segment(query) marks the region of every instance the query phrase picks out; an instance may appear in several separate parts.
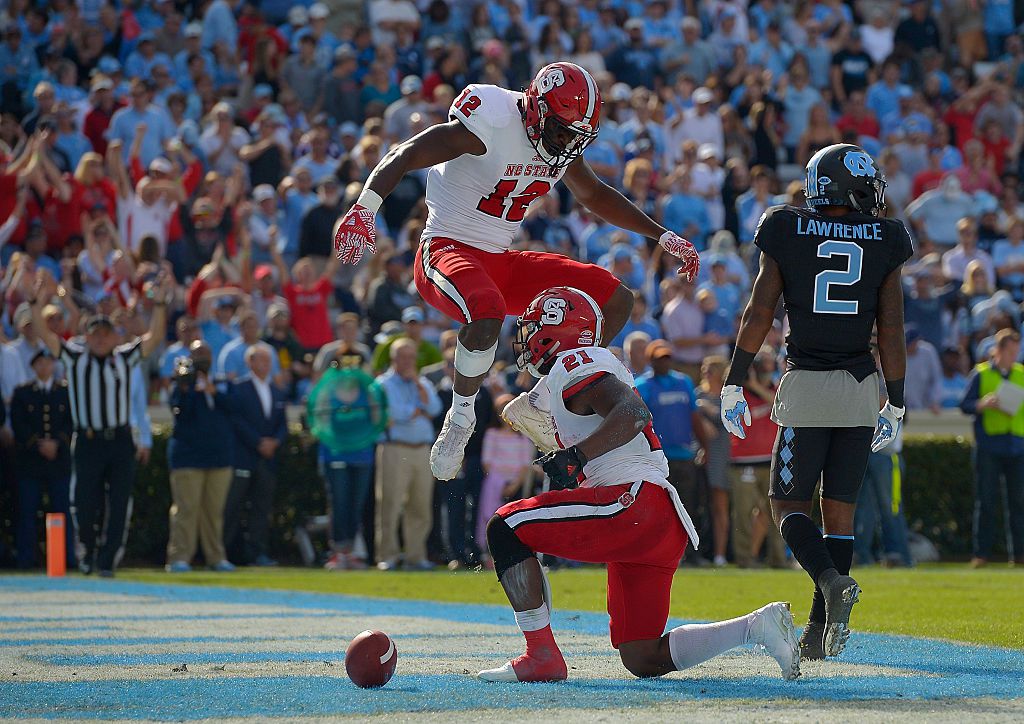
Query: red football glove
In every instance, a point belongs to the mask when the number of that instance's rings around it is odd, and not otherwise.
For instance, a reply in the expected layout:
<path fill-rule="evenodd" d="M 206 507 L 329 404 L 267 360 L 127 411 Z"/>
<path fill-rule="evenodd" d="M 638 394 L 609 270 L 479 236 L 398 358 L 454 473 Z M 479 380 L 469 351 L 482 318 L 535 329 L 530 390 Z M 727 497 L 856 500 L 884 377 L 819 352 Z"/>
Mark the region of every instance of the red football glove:
<path fill-rule="evenodd" d="M 373 254 L 376 250 L 375 214 L 363 206 L 355 203 L 341 220 L 334 241 L 334 246 L 337 257 L 344 264 L 358 264 L 366 250 Z"/>
<path fill-rule="evenodd" d="M 688 282 L 693 282 L 697 277 L 700 265 L 698 253 L 691 243 L 671 231 L 667 231 L 661 236 L 659 243 L 667 252 L 680 259 L 682 263 L 678 271 L 679 275 L 685 277 Z"/>

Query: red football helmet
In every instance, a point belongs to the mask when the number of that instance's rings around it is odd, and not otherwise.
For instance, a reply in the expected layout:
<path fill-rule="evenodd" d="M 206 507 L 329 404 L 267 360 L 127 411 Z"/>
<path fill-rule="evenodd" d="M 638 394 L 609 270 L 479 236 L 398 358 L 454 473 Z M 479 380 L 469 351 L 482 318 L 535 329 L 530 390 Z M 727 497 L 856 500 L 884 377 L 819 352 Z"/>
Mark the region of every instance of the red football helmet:
<path fill-rule="evenodd" d="M 528 138 L 542 159 L 555 169 L 564 168 L 581 155 L 585 149 L 598 135 L 602 102 L 600 92 L 591 74 L 578 65 L 566 62 L 556 62 L 543 67 L 524 92 L 522 115 Z"/>
<path fill-rule="evenodd" d="M 534 299 L 517 322 L 517 334 L 514 348 L 518 368 L 529 370 L 535 377 L 543 377 L 549 370 L 557 354 L 577 348 L 595 346 L 601 343 L 604 319 L 602 311 L 596 301 L 587 293 L 571 287 L 560 286 L 547 289 Z"/>

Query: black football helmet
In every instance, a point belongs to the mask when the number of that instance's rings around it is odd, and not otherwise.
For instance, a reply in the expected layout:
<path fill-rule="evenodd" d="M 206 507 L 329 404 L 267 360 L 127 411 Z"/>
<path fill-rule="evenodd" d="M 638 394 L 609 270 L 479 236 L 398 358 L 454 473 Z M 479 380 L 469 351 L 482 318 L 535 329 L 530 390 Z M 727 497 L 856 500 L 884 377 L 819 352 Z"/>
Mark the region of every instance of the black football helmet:
<path fill-rule="evenodd" d="M 858 146 L 850 144 L 835 144 L 823 148 L 813 155 L 806 167 L 805 186 L 806 204 L 812 208 L 827 206 L 844 206 L 872 216 L 882 216 L 885 210 L 884 193 L 886 182 L 882 173 L 868 153 Z"/>

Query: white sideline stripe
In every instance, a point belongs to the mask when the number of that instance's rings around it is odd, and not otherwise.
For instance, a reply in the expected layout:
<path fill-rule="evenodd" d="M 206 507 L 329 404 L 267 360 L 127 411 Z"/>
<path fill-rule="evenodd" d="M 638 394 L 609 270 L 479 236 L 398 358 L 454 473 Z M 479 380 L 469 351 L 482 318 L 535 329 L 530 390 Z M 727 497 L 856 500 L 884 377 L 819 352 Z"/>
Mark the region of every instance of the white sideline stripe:
<path fill-rule="evenodd" d="M 595 505 L 579 504 L 532 509 L 518 512 L 505 519 L 506 524 L 513 529 L 524 523 L 545 520 L 558 520 L 582 517 L 611 517 L 626 508 L 617 500 L 611 504 Z M 632 485 L 629 492 L 635 499 L 643 481 L 638 481 Z"/>
<path fill-rule="evenodd" d="M 389 643 L 389 647 L 385 654 L 380 657 L 380 663 L 384 664 L 391 658 L 395 651 L 395 646 L 393 640 L 388 636 Z"/>
<path fill-rule="evenodd" d="M 423 262 L 424 272 L 427 278 L 439 288 L 458 305 L 466 320 L 466 324 L 473 321 L 464 298 L 458 290 L 447 279 L 431 266 L 429 261 L 430 253 L 430 244 L 432 240 L 428 240 L 424 242 L 424 248 L 422 256 Z"/>

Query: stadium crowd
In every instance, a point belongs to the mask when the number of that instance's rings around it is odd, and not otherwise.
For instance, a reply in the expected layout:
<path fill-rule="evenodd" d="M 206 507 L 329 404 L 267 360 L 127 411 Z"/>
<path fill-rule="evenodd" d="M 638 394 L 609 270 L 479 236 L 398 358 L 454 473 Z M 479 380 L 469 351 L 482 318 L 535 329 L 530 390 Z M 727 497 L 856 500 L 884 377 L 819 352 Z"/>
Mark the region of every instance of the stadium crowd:
<path fill-rule="evenodd" d="M 972 367 L 988 359 L 1001 329 L 1020 330 L 1024 283 L 1024 207 L 1022 199 L 1024 48 L 1016 5 L 1008 0 L 758 0 L 472 0 L 184 1 L 7 0 L 0 23 L 0 249 L 3 335 L 0 391 L 7 410 L 5 461 L 15 459 L 15 388 L 41 378 L 31 304 L 45 290 L 44 324 L 63 340 L 77 336 L 100 313 L 124 341 L 146 331 L 167 279 L 173 280 L 166 345 L 142 363 L 142 401 L 131 403 L 139 461 L 148 456 L 146 405 L 181 404 L 179 359 L 199 347 L 215 384 L 250 379 L 254 361 L 262 370 L 241 415 L 272 414 L 267 399 L 300 405 L 327 368 L 360 366 L 408 397 L 417 417 L 439 420 L 450 397 L 454 324 L 420 302 L 411 283 L 411 259 L 426 220 L 425 171 L 407 175 L 380 211 L 378 251 L 353 268 L 335 263 L 333 225 L 359 195 L 362 183 L 388 148 L 447 116 L 452 102 L 468 82 L 522 88 L 545 63 L 569 59 L 592 72 L 604 97 L 600 134 L 584 155 L 597 174 L 702 252 L 701 277 L 691 285 L 674 276 L 676 261 L 652 242 L 599 222 L 561 188 L 530 206 L 517 247 L 557 251 L 604 266 L 636 292 L 633 317 L 614 341 L 652 410 L 684 502 L 714 542 L 703 555 L 720 565 L 728 554 L 741 565 L 786 565 L 784 548 L 767 514 L 764 497 L 774 424 L 762 415 L 762 430 L 740 445 L 719 427 L 716 397 L 757 260 L 752 241 L 761 213 L 772 203 L 802 204 L 802 166 L 819 147 L 841 141 L 857 143 L 878 159 L 887 177 L 889 213 L 911 226 L 917 252 L 905 271 L 908 360 L 906 406 L 923 414 L 960 406 Z M 514 368 L 508 323 L 463 476 L 448 487 L 417 479 L 392 502 L 371 450 L 339 456 L 322 447 L 322 466 L 333 495 L 335 569 L 373 564 L 353 542 L 362 511 L 344 510 L 373 499 L 384 568 L 399 563 L 397 524 L 402 514 L 408 566 L 473 565 L 480 553 L 480 524 L 500 502 L 541 484 L 522 439 L 503 426 L 493 408 L 529 384 Z M 217 482 L 223 529 L 203 517 L 172 536 L 168 562 L 187 564 L 199 536 L 234 534 L 244 495 L 253 498 L 249 524 L 268 513 L 275 431 L 253 442 L 242 490 L 237 460 L 210 458 Z M 860 560 L 910 564 L 905 529 L 880 483 L 857 550 Z M 758 357 L 750 387 L 766 412 L 784 366 L 784 318 Z M 33 565 L 39 475 L 20 487 L 22 565 Z M 263 540 L 250 552 L 206 540 L 208 563 L 272 563 Z M 1024 482 L 1008 473 L 1013 508 L 1015 524 L 1024 530 Z M 407 437 L 387 444 L 420 444 L 434 432 L 408 423 Z M 885 457 L 876 473 L 888 481 L 900 460 Z M 877 517 L 884 518 L 881 551 L 870 544 Z M 46 446 L 46 461 L 66 459 Z"/>

